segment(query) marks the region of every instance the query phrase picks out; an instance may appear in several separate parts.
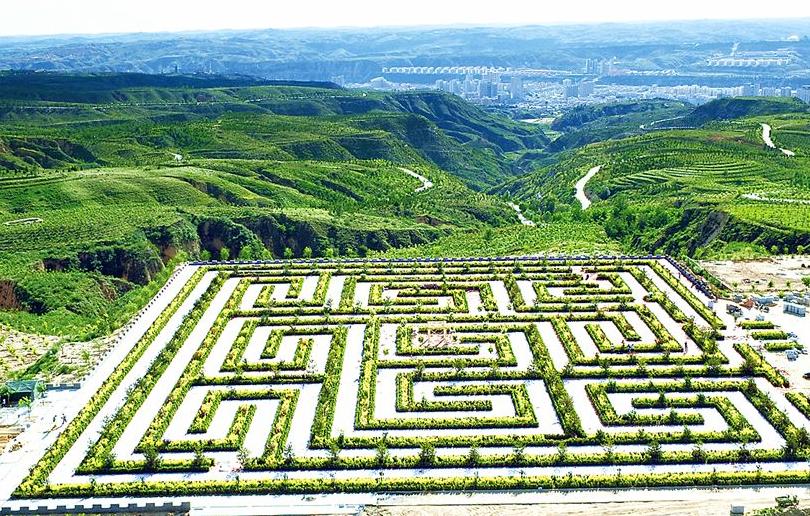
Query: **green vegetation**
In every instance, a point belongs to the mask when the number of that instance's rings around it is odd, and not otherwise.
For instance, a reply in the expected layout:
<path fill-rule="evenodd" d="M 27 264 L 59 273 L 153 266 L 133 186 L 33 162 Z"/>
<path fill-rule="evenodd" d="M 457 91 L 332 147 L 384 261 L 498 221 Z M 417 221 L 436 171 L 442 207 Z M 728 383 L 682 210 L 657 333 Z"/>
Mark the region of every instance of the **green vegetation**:
<path fill-rule="evenodd" d="M 645 101 L 598 105 L 584 105 L 575 107 L 554 120 L 550 127 L 551 130 L 564 133 L 551 141 L 550 150 L 559 151 L 579 147 L 595 142 L 634 135 L 657 127 L 661 124 L 670 121 L 674 123 L 691 111 L 690 105 L 675 101 L 652 100 Z"/>
<path fill-rule="evenodd" d="M 599 225 L 588 223 L 564 222 L 552 222 L 538 226 L 512 226 L 495 229 L 460 231 L 432 242 L 412 247 L 391 250 L 379 255 L 389 257 L 434 257 L 497 256 L 545 254 L 585 254 L 598 253 L 610 254 L 619 252 L 622 248 L 607 236 Z"/>
<path fill-rule="evenodd" d="M 244 259 L 356 256 L 444 256 L 658 252 L 703 257 L 803 252 L 810 247 L 810 205 L 798 201 L 810 200 L 810 116 L 791 100 L 725 101 L 734 117 L 715 113 L 702 129 L 657 131 L 659 120 L 689 116 L 683 103 L 656 101 L 574 109 L 551 124 L 561 134 L 552 145 L 539 127 L 481 110 L 451 95 L 429 92 L 385 93 L 342 90 L 325 84 L 264 83 L 251 80 L 109 74 L 71 75 L 8 72 L 0 76 L 0 321 L 22 330 L 87 338 L 107 333 L 131 315 L 161 280 L 165 266 L 185 258 Z M 573 195 L 573 184 L 596 163 L 603 168 L 585 187 L 594 205 L 582 212 Z M 776 143 L 797 152 L 794 158 L 764 147 L 758 131 L 762 120 L 772 124 Z M 516 215 L 501 196 L 509 196 L 537 226 L 518 226 Z M 422 183 L 402 168 L 427 176 L 434 186 L 417 192 Z M 557 151 L 641 131 L 645 134 Z M 720 103 L 701 110 L 722 110 Z"/>
<path fill-rule="evenodd" d="M 603 225 L 608 236 L 638 250 L 704 257 L 798 253 L 810 248 L 810 154 L 810 116 L 805 105 L 793 99 L 724 99 L 694 110 L 715 113 L 700 120 L 705 123 L 703 128 L 656 131 L 620 140 L 600 142 L 560 154 L 559 162 L 522 177 L 509 181 L 491 191 L 516 197 L 525 210 L 540 212 L 545 220 L 587 220 Z M 586 184 L 586 193 L 595 203 L 583 213 L 574 195 L 574 185 L 592 166 L 602 165 L 602 169 Z M 772 137 L 777 146 L 790 149 L 796 156 L 786 156 L 780 150 L 766 147 L 761 136 L 761 122 L 773 126 Z"/>
<path fill-rule="evenodd" d="M 474 191 L 512 176 L 511 154 L 537 148 L 541 152 L 547 141 L 541 130 L 483 111 L 452 96 L 429 92 L 389 94 L 342 90 L 322 84 L 271 84 L 247 80 L 107 74 L 71 75 L 0 73 L 0 309 L 0 320 L 24 331 L 59 334 L 83 339 L 107 333 L 129 317 L 155 288 L 165 266 L 182 258 L 247 259 L 354 256 L 425 243 L 454 232 L 515 225 L 515 213 L 499 198 Z M 416 193 L 422 182 L 403 171 L 403 167 L 428 177 L 434 186 Z"/>
<path fill-rule="evenodd" d="M 717 345 L 718 334 L 701 328 L 680 310 L 701 302 L 656 260 L 603 258 L 536 259 L 302 261 L 201 267 L 16 489 L 17 498 L 134 495 L 162 490 L 186 494 L 307 493 L 466 488 L 474 490 L 548 486 L 648 486 L 795 483 L 806 481 L 807 473 L 792 466 L 808 460 L 810 437 L 784 409 L 771 386 L 786 387 L 786 379 L 746 343 L 733 344 L 745 363 L 733 366 Z M 712 464 L 716 472 L 663 473 L 657 467 L 634 475 L 594 476 L 580 466 L 618 467 L 641 464 L 682 465 Z M 180 307 L 187 306 L 182 322 L 139 376 L 130 373 Z M 222 480 L 214 476 L 224 462 L 220 452 L 231 452 L 250 481 Z M 326 293 L 335 280 L 343 287 L 339 297 L 354 299 L 358 283 L 374 286 L 354 304 L 326 305 Z M 444 468 L 508 468 L 482 477 L 473 484 Z M 471 310 L 464 299 L 485 298 L 484 287 L 498 292 L 495 309 Z M 520 468 L 569 467 L 567 476 L 525 477 Z M 669 330 L 673 324 L 687 333 L 692 352 L 686 354 Z M 246 450 L 248 433 L 266 429 L 265 445 Z M 269 302 L 258 300 L 267 286 L 285 285 L 284 294 Z M 810 406 L 805 396 L 793 391 L 787 398 L 804 414 Z M 181 484 L 168 484 L 163 473 L 196 473 Z M 54 473 L 68 455 L 79 459 L 67 475 Z M 257 421 L 268 399 L 278 405 L 271 419 Z M 769 463 L 768 473 L 738 468 L 744 463 Z M 518 282 L 545 297 L 529 304 Z M 741 412 L 740 399 L 762 417 L 762 423 Z M 100 436 L 88 444 L 79 438 L 90 427 Z M 302 298 L 303 284 L 315 279 L 319 287 Z M 119 482 L 121 474 L 150 475 L 134 482 Z M 188 433 L 167 431 L 177 421 L 188 424 Z M 649 329 L 655 340 L 644 343 L 636 330 Z M 662 282 L 678 292 L 668 297 L 657 286 Z M 641 293 L 630 287 L 627 274 L 643 285 Z M 585 325 L 587 336 L 575 335 L 575 327 Z M 563 356 L 548 343 L 559 339 Z M 595 351 L 582 339 L 600 340 Z M 547 398 L 532 396 L 539 384 Z M 595 432 L 590 408 L 601 423 Z M 621 337 L 604 332 L 614 324 Z M 210 281 L 207 289 L 194 288 L 200 281 Z M 324 480 L 322 472 L 342 471 Z M 763 422 L 779 435 L 763 432 Z"/>

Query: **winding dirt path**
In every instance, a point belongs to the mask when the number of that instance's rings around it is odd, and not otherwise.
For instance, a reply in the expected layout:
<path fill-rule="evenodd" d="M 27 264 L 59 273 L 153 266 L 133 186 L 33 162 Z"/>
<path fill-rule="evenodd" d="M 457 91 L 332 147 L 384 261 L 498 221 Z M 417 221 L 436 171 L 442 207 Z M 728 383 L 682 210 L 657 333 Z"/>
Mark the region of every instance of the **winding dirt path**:
<path fill-rule="evenodd" d="M 772 129 L 770 125 L 765 123 L 761 123 L 762 130 L 762 134 L 761 136 L 766 146 L 773 149 L 777 148 L 773 141 L 772 142 L 771 133 Z M 794 152 L 790 150 L 782 148 L 778 149 L 785 155 L 790 157 L 795 156 Z"/>
<path fill-rule="evenodd" d="M 417 193 L 428 189 L 434 186 L 432 182 L 424 176 L 421 175 L 409 169 L 400 166 L 400 170 L 413 177 L 421 181 L 423 186 L 417 188 L 415 191 Z"/>
<path fill-rule="evenodd" d="M 527 218 L 523 213 L 520 207 L 516 204 L 512 202 L 506 203 L 513 209 L 514 209 L 520 222 L 524 225 L 529 226 L 536 226 L 535 222 Z"/>
<path fill-rule="evenodd" d="M 746 199 L 757 201 L 768 202 L 782 203 L 795 204 L 810 204 L 810 200 L 806 199 L 775 198 L 765 197 L 755 193 L 751 193 L 747 194 L 743 194 L 742 197 Z"/>
<path fill-rule="evenodd" d="M 591 202 L 586 195 L 584 190 L 587 183 L 595 174 L 599 172 L 602 166 L 598 165 L 591 168 L 575 185 L 576 191 L 575 197 L 580 203 L 583 210 L 587 209 L 591 204 Z"/>

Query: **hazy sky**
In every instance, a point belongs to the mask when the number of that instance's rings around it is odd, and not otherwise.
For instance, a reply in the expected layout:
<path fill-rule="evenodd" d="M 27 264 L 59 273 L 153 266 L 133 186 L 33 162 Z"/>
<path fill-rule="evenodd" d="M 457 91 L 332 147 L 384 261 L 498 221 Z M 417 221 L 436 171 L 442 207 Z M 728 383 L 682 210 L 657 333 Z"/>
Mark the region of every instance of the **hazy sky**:
<path fill-rule="evenodd" d="M 478 24 L 548 24 L 574 22 L 581 23 L 686 19 L 733 19 L 773 17 L 810 17 L 810 0 L 782 0 L 771 2 L 759 0 L 431 0 L 183 0 L 1 0 L 0 5 L 0 35 L 28 35 L 86 33 L 183 31 L 221 29 L 359 26 Z"/>

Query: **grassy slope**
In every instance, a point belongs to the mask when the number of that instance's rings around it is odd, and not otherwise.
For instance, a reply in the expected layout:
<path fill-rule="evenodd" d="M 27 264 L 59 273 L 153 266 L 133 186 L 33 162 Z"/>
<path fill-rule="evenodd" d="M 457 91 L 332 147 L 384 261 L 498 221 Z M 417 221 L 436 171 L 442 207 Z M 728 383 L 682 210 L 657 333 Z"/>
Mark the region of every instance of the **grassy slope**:
<path fill-rule="evenodd" d="M 429 243 L 407 248 L 394 249 L 377 255 L 388 257 L 444 257 L 545 255 L 570 254 L 609 254 L 620 253 L 623 248 L 619 243 L 607 237 L 602 227 L 595 223 L 566 221 L 545 223 L 535 227 L 525 226 L 512 226 L 494 229 L 457 232 Z"/>
<path fill-rule="evenodd" d="M 793 252 L 810 245 L 810 206 L 794 203 L 753 201 L 744 196 L 753 193 L 776 199 L 810 199 L 810 117 L 802 112 L 712 122 L 702 129 L 663 131 L 616 141 L 602 142 L 562 154 L 559 163 L 507 183 L 494 191 L 514 195 L 529 209 L 545 210 L 550 206 L 578 212 L 578 204 L 574 198 L 574 184 L 593 165 L 603 165 L 602 169 L 588 184 L 586 190 L 595 203 L 584 215 L 604 225 L 609 235 L 639 249 L 709 255 L 739 250 L 740 245 L 753 245 L 761 251 Z M 760 125 L 764 121 L 774 127 L 773 137 L 777 145 L 796 151 L 796 157 L 785 157 L 780 151 L 766 148 L 761 140 Z M 790 102 L 776 101 L 780 105 L 794 105 Z"/>
<path fill-rule="evenodd" d="M 205 255 L 258 258 L 311 254 L 353 256 L 431 241 L 457 230 L 467 231 L 515 224 L 515 214 L 501 199 L 472 191 L 512 174 L 508 154 L 546 144 L 541 131 L 486 113 L 453 97 L 436 93 L 383 94 L 296 85 L 267 85 L 209 79 L 110 75 L 80 76 L 0 74 L 0 224 L 0 300 L 13 310 L 0 311 L 0 320 L 23 330 L 84 338 L 104 333 L 127 319 L 164 275 L 163 266 L 174 257 Z M 399 170 L 404 165 L 428 177 L 435 185 L 427 191 L 415 193 L 421 182 Z M 31 225 L 3 223 L 31 217 L 42 220 Z M 172 154 L 184 156 L 177 164 Z"/>
<path fill-rule="evenodd" d="M 513 173 L 507 153 L 530 149 L 543 149 L 548 142 L 540 129 L 492 115 L 451 95 L 433 92 L 397 93 L 392 94 L 294 86 L 235 86 L 201 87 L 194 80 L 183 87 L 164 86 L 165 78 L 155 78 L 160 87 L 147 85 L 141 75 L 129 86 L 119 75 L 83 78 L 55 76 L 56 84 L 64 84 L 64 94 L 35 73 L 28 89 L 19 75 L 0 77 L 0 120 L 4 121 L 0 139 L 0 166 L 26 169 L 26 162 L 49 168 L 90 161 L 121 165 L 155 163 L 166 159 L 171 151 L 198 157 L 285 159 L 385 159 L 398 162 L 429 162 L 458 176 L 470 186 L 481 188 L 495 184 Z M 29 145 L 20 145 L 19 139 L 28 136 Z M 13 152 L 21 147 L 34 152 Z"/>

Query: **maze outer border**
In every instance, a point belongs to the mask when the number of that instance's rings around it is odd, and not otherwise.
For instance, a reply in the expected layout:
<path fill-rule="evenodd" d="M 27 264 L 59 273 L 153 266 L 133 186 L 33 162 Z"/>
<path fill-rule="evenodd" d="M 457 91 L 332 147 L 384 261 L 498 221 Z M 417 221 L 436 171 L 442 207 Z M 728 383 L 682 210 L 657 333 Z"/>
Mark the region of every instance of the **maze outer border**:
<path fill-rule="evenodd" d="M 644 473 L 638 479 L 632 476 L 633 465 L 626 465 L 625 471 L 630 470 L 625 476 L 600 474 L 598 470 L 586 475 L 563 475 L 565 468 L 549 468 L 533 467 L 525 468 L 529 474 L 516 479 L 480 476 L 478 473 L 493 469 L 484 467 L 464 469 L 477 472 L 474 477 L 449 477 L 437 479 L 419 479 L 415 482 L 421 489 L 442 490 L 455 488 L 470 489 L 521 489 L 537 487 L 574 488 L 589 486 L 594 487 L 700 485 L 737 485 L 743 483 L 794 483 L 810 481 L 810 469 L 789 467 L 782 469 L 745 464 L 735 472 L 719 472 L 712 470 L 666 473 Z M 372 482 L 344 479 L 328 487 L 320 480 L 301 480 L 296 487 L 266 480 L 257 481 L 241 480 L 237 477 L 234 481 L 220 482 L 202 482 L 203 486 L 190 486 L 181 481 L 164 483 L 156 486 L 140 483 L 134 485 L 144 489 L 129 489 L 134 484 L 117 484 L 124 493 L 110 492 L 110 495 L 129 495 L 204 494 L 214 492 L 218 495 L 235 494 L 266 493 L 270 487 L 279 493 L 302 492 L 367 492 L 400 490 L 402 483 L 395 479 L 381 477 L 379 481 Z M 707 287 L 669 257 L 658 255 L 642 256 L 592 256 L 457 258 L 431 259 L 412 259 L 288 260 L 220 262 L 192 262 L 188 265 L 205 267 L 210 266 L 220 269 L 256 265 L 277 265 L 290 263 L 299 265 L 346 264 L 428 264 L 432 262 L 468 263 L 516 261 L 543 261 L 549 263 L 583 262 L 593 260 L 621 261 L 642 260 L 665 260 L 682 273 L 695 289 L 707 296 L 712 296 Z M 96 496 L 106 496 L 104 490 L 96 491 L 94 484 L 91 491 L 74 486 L 77 492 L 55 493 L 49 487 L 32 494 L 34 498 L 57 495 L 70 497 L 78 494 Z M 767 466 L 789 465 L 793 463 L 766 463 Z M 413 486 L 414 479 L 407 479 L 408 486 Z M 67 449 L 75 445 L 75 440 Z M 44 466 L 38 462 L 37 468 Z M 25 496 L 19 491 L 17 496 Z M 176 299 L 171 298 L 169 305 Z"/>

